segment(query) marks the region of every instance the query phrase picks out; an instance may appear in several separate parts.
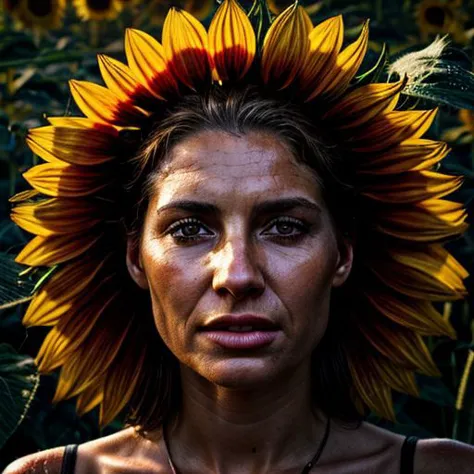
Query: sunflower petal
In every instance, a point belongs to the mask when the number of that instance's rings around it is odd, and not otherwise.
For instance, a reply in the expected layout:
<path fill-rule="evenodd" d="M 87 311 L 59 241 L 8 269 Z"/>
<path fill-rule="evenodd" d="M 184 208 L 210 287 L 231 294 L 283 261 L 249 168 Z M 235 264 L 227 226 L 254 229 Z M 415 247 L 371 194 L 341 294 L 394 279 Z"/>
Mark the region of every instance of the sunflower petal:
<path fill-rule="evenodd" d="M 468 226 L 465 222 L 467 217 L 467 213 L 462 204 L 438 199 L 432 199 L 415 204 L 413 207 L 392 209 L 389 213 L 381 212 L 376 216 L 377 230 L 385 234 L 402 239 L 417 242 L 434 242 L 443 241 L 447 239 L 461 234 L 466 231 Z"/>
<path fill-rule="evenodd" d="M 313 26 L 311 20 L 305 10 L 295 2 L 295 3 L 282 12 L 274 21 L 270 27 L 265 37 L 262 52 L 262 74 L 263 82 L 275 89 L 283 89 L 289 86 L 293 82 L 300 72 L 309 49 L 309 35 Z"/>
<path fill-rule="evenodd" d="M 224 0 L 214 16 L 209 29 L 209 46 L 210 54 L 217 72 L 219 79 L 227 81 L 232 80 L 239 80 L 243 78 L 250 68 L 254 59 L 256 52 L 256 37 L 251 23 L 247 15 L 236 0 Z"/>
<path fill-rule="evenodd" d="M 146 113 L 133 105 L 127 100 L 122 102 L 113 92 L 106 88 L 90 82 L 82 81 L 70 80 L 70 90 L 76 104 L 87 117 L 100 123 L 127 126 L 135 124 L 140 124 L 146 117 Z"/>
<path fill-rule="evenodd" d="M 407 171 L 418 171 L 428 169 L 446 157 L 450 150 L 446 143 L 424 139 L 409 139 L 392 148 L 386 152 L 372 155 L 364 155 L 364 159 L 359 161 L 357 165 L 357 173 L 360 175 L 374 175 L 395 174 Z"/>
<path fill-rule="evenodd" d="M 102 237 L 102 233 L 85 233 L 76 236 L 72 240 L 70 235 L 64 235 L 48 237 L 37 236 L 26 245 L 16 258 L 15 262 L 31 266 L 51 266 L 71 260 L 83 254 L 92 248 Z"/>
<path fill-rule="evenodd" d="M 433 198 L 440 198 L 455 191 L 462 185 L 463 179 L 461 176 L 452 176 L 430 171 L 424 171 L 418 172 L 414 171 L 400 176 L 392 176 L 380 178 L 378 182 L 367 185 L 361 185 L 361 194 L 374 200 L 386 203 L 392 203 L 401 204 L 427 200 Z"/>
<path fill-rule="evenodd" d="M 72 307 L 73 300 L 88 287 L 101 269 L 108 258 L 106 257 L 99 261 L 95 258 L 89 257 L 70 265 L 66 265 L 62 268 L 55 272 L 52 276 L 33 298 L 23 318 L 22 323 L 25 327 L 38 326 L 52 326 L 57 324 L 62 315 L 66 314 Z"/>
<path fill-rule="evenodd" d="M 76 411 L 78 416 L 82 416 L 86 413 L 90 411 L 102 402 L 104 397 L 104 383 L 98 383 L 90 386 L 86 389 L 77 397 L 76 404 Z"/>
<path fill-rule="evenodd" d="M 431 125 L 437 113 L 437 109 L 423 111 L 394 111 L 379 115 L 376 120 L 373 121 L 356 134 L 352 139 L 353 143 L 351 147 L 354 151 L 363 153 L 380 151 L 391 147 L 409 139 L 415 139 L 419 138 L 427 132 Z"/>
<path fill-rule="evenodd" d="M 328 19 L 315 27 L 309 34 L 309 48 L 307 56 L 304 60 L 300 73 L 299 79 L 300 87 L 303 96 L 315 98 L 320 92 L 319 84 L 325 73 L 333 68 L 343 43 L 343 25 L 342 14 Z"/>
<path fill-rule="evenodd" d="M 343 130 L 361 126 L 383 112 L 387 113 L 395 108 L 401 91 L 405 86 L 406 80 L 394 83 L 380 84 L 370 84 L 357 88 L 331 107 L 330 110 L 323 115 L 322 120 L 337 124 L 337 130 Z"/>
<path fill-rule="evenodd" d="M 88 196 L 96 193 L 111 183 L 104 180 L 103 173 L 91 171 L 89 167 L 83 167 L 66 164 L 58 162 L 46 163 L 35 166 L 22 175 L 33 188 L 45 195 L 53 197 L 70 198 Z"/>
<path fill-rule="evenodd" d="M 171 73 L 168 66 L 163 46 L 147 33 L 130 28 L 126 30 L 125 43 L 125 50 L 128 64 L 135 76 L 142 86 L 158 99 L 162 99 L 176 94 L 178 90 L 177 82 Z"/>
<path fill-rule="evenodd" d="M 32 151 L 45 160 L 52 163 L 63 162 L 80 165 L 97 165 L 112 160 L 119 147 L 119 137 L 118 130 L 113 127 L 95 124 L 88 128 L 73 128 L 57 126 L 49 126 L 41 127 L 29 130 L 26 141 Z"/>
<path fill-rule="evenodd" d="M 85 230 L 89 230 L 104 218 L 98 214 L 98 206 L 94 203 L 79 199 L 57 199 L 53 198 L 33 204 L 21 204 L 14 207 L 11 214 L 11 218 L 18 226 L 31 233 L 40 236 L 46 237 L 61 234 L 75 234 Z"/>
<path fill-rule="evenodd" d="M 412 298 L 406 299 L 397 296 L 396 298 L 385 293 L 376 292 L 366 293 L 366 298 L 371 306 L 385 317 L 398 324 L 403 326 L 424 336 L 447 336 L 453 339 L 457 337 L 454 329 L 449 322 L 445 320 L 441 314 L 434 308 L 433 304 L 427 301 Z"/>
<path fill-rule="evenodd" d="M 211 61 L 208 50 L 208 38 L 207 33 L 203 25 L 191 15 L 183 10 L 178 10 L 173 7 L 169 11 L 163 26 L 163 44 L 167 60 L 170 68 L 178 80 L 189 88 L 194 90 L 202 84 L 210 82 L 211 78 Z"/>

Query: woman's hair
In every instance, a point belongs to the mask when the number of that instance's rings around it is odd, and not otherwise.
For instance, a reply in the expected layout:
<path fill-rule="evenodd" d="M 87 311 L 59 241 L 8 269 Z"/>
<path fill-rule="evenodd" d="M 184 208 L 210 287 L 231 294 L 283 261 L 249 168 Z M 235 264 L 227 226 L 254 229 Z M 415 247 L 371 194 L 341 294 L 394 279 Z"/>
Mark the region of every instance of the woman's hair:
<path fill-rule="evenodd" d="M 354 200 L 352 181 L 351 157 L 340 155 L 336 142 L 337 137 L 333 137 L 318 124 L 313 114 L 315 106 L 296 105 L 283 95 L 278 99 L 268 97 L 253 85 L 244 88 L 212 86 L 206 94 L 192 94 L 180 99 L 177 103 L 170 103 L 153 118 L 153 123 L 137 156 L 132 161 L 136 171 L 127 187 L 129 207 L 126 212 L 125 225 L 130 245 L 138 247 L 146 211 L 154 182 L 174 145 L 186 138 L 203 131 L 220 131 L 240 136 L 255 131 L 271 134 L 287 145 L 297 161 L 306 165 L 309 173 L 313 173 L 320 185 L 323 198 L 331 216 L 339 239 L 353 239 L 355 235 L 353 210 Z M 312 383 L 314 404 L 327 415 L 344 422 L 360 422 L 363 418 L 354 405 L 354 389 L 345 354 L 344 341 L 349 331 L 347 290 L 344 288 L 333 290 L 328 328 L 312 357 Z M 179 412 L 181 393 L 178 362 L 164 344 L 155 328 L 148 293 L 142 293 L 140 303 L 144 321 L 151 329 L 145 332 L 155 339 L 148 344 L 156 354 L 146 358 L 140 383 L 131 400 L 128 422 L 144 433 L 156 428 L 175 417 Z"/>

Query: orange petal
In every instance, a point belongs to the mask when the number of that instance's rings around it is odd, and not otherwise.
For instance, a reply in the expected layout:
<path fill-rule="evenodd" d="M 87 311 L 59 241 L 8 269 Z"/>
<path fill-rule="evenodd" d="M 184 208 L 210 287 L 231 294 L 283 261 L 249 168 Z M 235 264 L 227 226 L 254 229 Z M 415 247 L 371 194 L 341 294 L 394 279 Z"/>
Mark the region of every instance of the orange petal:
<path fill-rule="evenodd" d="M 53 163 L 46 163 L 35 166 L 23 174 L 23 176 L 33 188 L 45 195 L 55 197 L 71 198 L 87 196 L 96 193 L 111 183 L 105 178 L 103 173 L 91 171 L 89 167 L 83 167 L 65 164 L 61 162 L 55 162 Z"/>
<path fill-rule="evenodd" d="M 147 89 L 151 94 L 160 99 L 177 94 L 178 86 L 175 79 L 169 69 L 166 59 L 164 49 L 161 44 L 148 34 L 142 31 L 131 29 L 127 29 L 125 39 L 125 50 L 128 63 L 131 70 L 141 85 Z"/>
<path fill-rule="evenodd" d="M 119 143 L 120 141 L 117 129 L 104 125 L 94 124 L 89 128 L 73 128 L 58 126 L 49 126 L 41 127 L 29 130 L 26 141 L 31 150 L 39 156 L 49 162 L 56 163 L 61 161 L 73 164 L 82 165 L 97 165 L 112 160 L 119 149 Z"/>
<path fill-rule="evenodd" d="M 31 266 L 51 266 L 71 260 L 83 254 L 89 250 L 99 241 L 102 236 L 100 233 L 86 233 L 77 235 L 72 240 L 70 235 L 64 235 L 48 237 L 37 236 L 26 245 L 16 258 L 15 262 Z"/>
<path fill-rule="evenodd" d="M 437 109 L 424 111 L 420 110 L 406 111 L 394 111 L 379 115 L 376 119 L 354 135 L 353 140 L 354 145 L 350 147 L 355 151 L 363 153 L 380 151 L 391 147 L 409 139 L 415 139 L 419 138 L 427 132 L 431 125 L 437 113 Z"/>
<path fill-rule="evenodd" d="M 428 169 L 446 157 L 449 152 L 449 149 L 446 143 L 424 139 L 409 139 L 392 148 L 386 152 L 369 155 L 364 155 L 357 165 L 357 173 L 361 175 L 373 175 L 396 174 L 411 170 L 418 171 Z"/>
<path fill-rule="evenodd" d="M 256 40 L 254 31 L 251 23 L 247 15 L 236 0 L 224 0 L 214 16 L 209 29 L 209 47 L 211 56 L 219 78 L 225 81 L 242 79 L 250 68 L 254 59 L 256 52 Z"/>
<path fill-rule="evenodd" d="M 46 237 L 61 234 L 73 234 L 90 229 L 102 220 L 105 216 L 101 216 L 97 204 L 78 199 L 54 199 L 54 198 L 31 204 L 21 204 L 12 209 L 11 219 L 19 226 L 30 233 L 40 236 Z"/>
<path fill-rule="evenodd" d="M 78 416 L 82 416 L 86 413 L 90 411 L 102 402 L 104 397 L 104 383 L 98 383 L 90 386 L 86 389 L 77 397 L 76 404 L 76 411 Z"/>
<path fill-rule="evenodd" d="M 203 84 L 210 83 L 211 79 L 211 61 L 208 50 L 208 38 L 207 33 L 203 25 L 191 15 L 183 10 L 178 10 L 172 7 L 169 11 L 164 23 L 162 36 L 165 53 L 170 68 L 178 79 L 189 88 L 194 90 Z"/>
<path fill-rule="evenodd" d="M 318 87 L 323 76 L 334 67 L 339 52 L 343 42 L 343 25 L 342 14 L 328 19 L 315 27 L 309 34 L 309 49 L 307 57 L 303 59 L 303 62 L 299 79 L 302 95 L 308 97 L 316 97 L 322 90 Z"/>
<path fill-rule="evenodd" d="M 70 89 L 75 102 L 80 109 L 88 118 L 101 123 L 126 126 L 139 124 L 148 116 L 144 111 L 130 104 L 128 100 L 122 101 L 112 92 L 108 89 L 99 85 L 89 82 L 84 81 L 70 80 Z"/>
<path fill-rule="evenodd" d="M 312 29 L 312 22 L 305 10 L 295 2 L 278 16 L 271 25 L 265 37 L 262 52 L 262 77 L 265 84 L 277 89 L 283 89 L 287 87 L 294 81 L 301 69 L 309 50 L 309 35 Z"/>

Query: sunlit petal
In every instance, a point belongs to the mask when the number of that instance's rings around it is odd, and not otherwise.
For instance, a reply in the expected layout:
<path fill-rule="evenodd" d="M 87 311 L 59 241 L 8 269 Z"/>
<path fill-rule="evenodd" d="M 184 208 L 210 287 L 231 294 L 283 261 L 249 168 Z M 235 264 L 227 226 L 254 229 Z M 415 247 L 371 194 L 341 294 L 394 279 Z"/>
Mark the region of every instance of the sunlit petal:
<path fill-rule="evenodd" d="M 295 80 L 303 65 L 309 49 L 309 35 L 312 29 L 312 22 L 305 10 L 295 2 L 295 3 L 284 11 L 274 20 L 265 37 L 263 46 L 262 57 L 262 76 L 264 83 L 276 89 L 282 89 L 287 87 Z"/>
<path fill-rule="evenodd" d="M 226 81 L 233 80 L 240 80 L 247 72 L 251 66 L 256 53 L 256 40 L 254 31 L 251 23 L 247 15 L 236 0 L 224 0 L 214 16 L 209 29 L 209 48 L 211 56 L 219 78 Z"/>

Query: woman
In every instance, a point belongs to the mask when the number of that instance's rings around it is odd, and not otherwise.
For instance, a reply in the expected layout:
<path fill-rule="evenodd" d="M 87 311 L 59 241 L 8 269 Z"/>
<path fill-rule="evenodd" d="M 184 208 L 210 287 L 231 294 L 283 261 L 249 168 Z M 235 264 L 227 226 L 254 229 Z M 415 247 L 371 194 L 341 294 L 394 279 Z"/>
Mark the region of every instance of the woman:
<path fill-rule="evenodd" d="M 440 244 L 465 230 L 463 206 L 441 199 L 460 185 L 459 179 L 429 170 L 448 153 L 445 144 L 421 138 L 433 119 L 433 111 L 394 111 L 406 82 L 349 86 L 367 50 L 367 24 L 358 40 L 341 51 L 342 21 L 338 16 L 314 27 L 303 9 L 294 4 L 272 22 L 259 57 L 251 22 L 235 0 L 224 0 L 207 31 L 189 14 L 171 9 L 163 29 L 163 46 L 141 31 L 127 31 L 126 51 L 129 67 L 102 55 L 99 60 L 106 87 L 72 81 L 72 96 L 87 118 L 50 118 L 51 126 L 29 131 L 30 148 L 47 161 L 24 174 L 35 190 L 14 197 L 13 220 L 36 236 L 16 260 L 30 266 L 61 265 L 29 306 L 23 324 L 53 326 L 36 357 L 41 373 L 62 367 L 55 401 L 76 396 L 80 415 L 99 405 L 102 426 L 126 408 L 129 426 L 119 433 L 75 447 L 53 449 L 18 460 L 7 469 L 8 473 L 38 472 L 289 473 L 395 473 L 472 472 L 474 451 L 469 445 L 447 440 L 410 440 L 362 421 L 368 407 L 384 417 L 394 419 L 390 390 L 418 394 L 413 372 L 438 375 L 421 335 L 455 335 L 452 328 L 433 307 L 431 302 L 462 298 L 466 272 Z"/>

